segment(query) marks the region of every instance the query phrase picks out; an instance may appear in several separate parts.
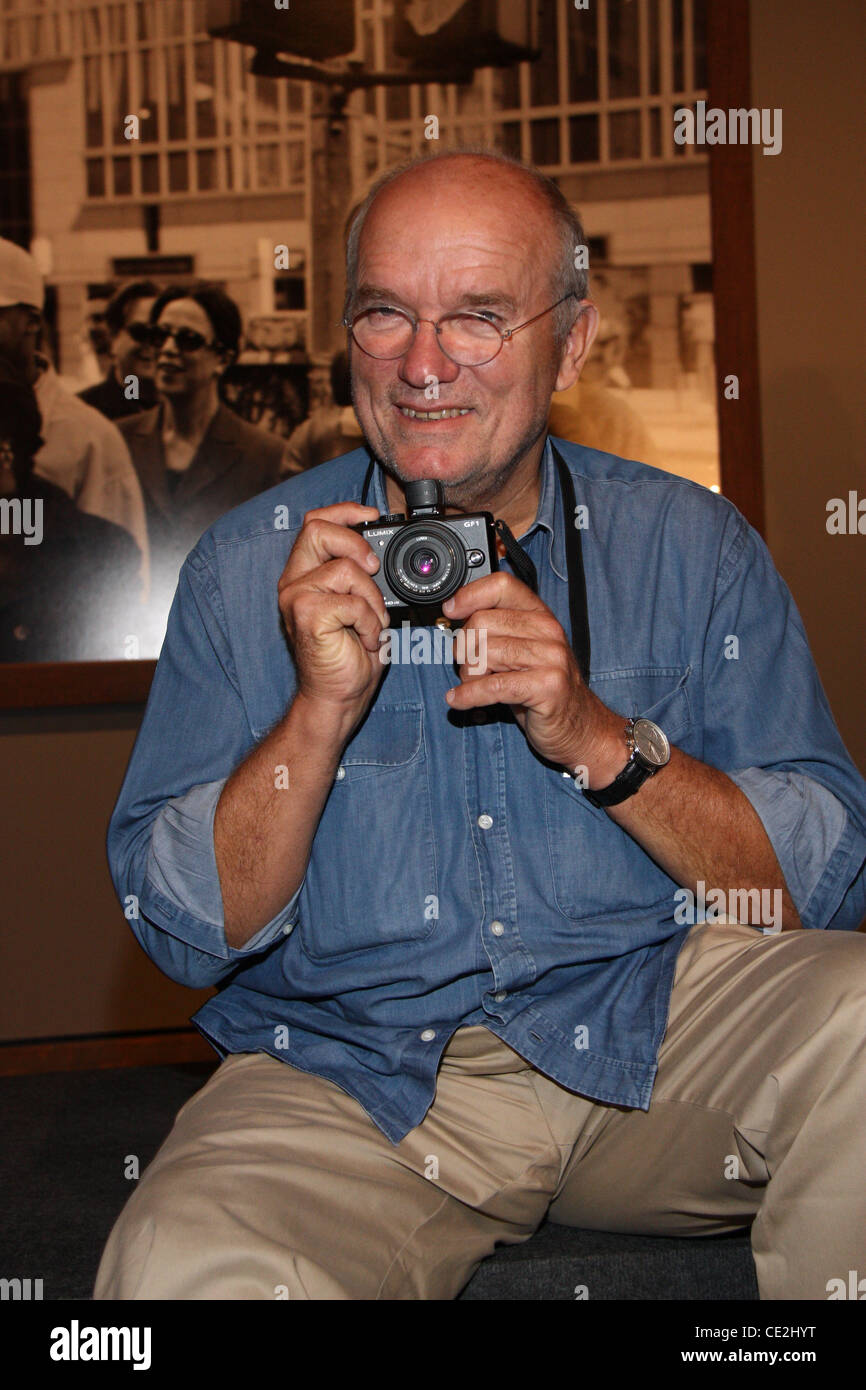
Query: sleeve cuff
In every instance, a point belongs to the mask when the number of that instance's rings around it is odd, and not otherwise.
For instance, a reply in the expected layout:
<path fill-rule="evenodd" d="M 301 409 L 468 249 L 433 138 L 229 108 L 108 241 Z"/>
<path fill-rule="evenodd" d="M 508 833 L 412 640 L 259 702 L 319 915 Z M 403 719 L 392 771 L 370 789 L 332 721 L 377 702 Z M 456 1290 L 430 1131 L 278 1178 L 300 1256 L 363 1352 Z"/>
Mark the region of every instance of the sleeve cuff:
<path fill-rule="evenodd" d="M 820 783 L 802 773 L 776 772 L 754 767 L 727 773 L 749 800 L 762 822 L 778 859 L 787 887 L 804 927 L 825 928 L 835 916 L 863 862 L 866 842 L 835 795 Z"/>
<path fill-rule="evenodd" d="M 213 819 L 227 777 L 216 781 L 195 786 L 183 795 L 167 802 L 154 823 L 148 855 L 142 911 L 150 921 L 189 946 L 224 961 L 241 960 L 267 949 L 282 936 L 288 935 L 297 921 L 297 910 L 304 879 L 290 900 L 269 923 L 265 924 L 242 948 L 230 948 L 225 939 L 223 906 L 213 842 Z"/>

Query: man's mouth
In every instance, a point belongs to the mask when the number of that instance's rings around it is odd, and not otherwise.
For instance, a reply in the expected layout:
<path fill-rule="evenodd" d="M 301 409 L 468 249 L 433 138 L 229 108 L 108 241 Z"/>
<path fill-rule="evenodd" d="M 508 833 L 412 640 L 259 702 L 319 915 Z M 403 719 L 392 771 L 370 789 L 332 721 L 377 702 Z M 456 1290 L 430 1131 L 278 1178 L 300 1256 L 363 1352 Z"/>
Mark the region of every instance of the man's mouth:
<path fill-rule="evenodd" d="M 398 409 L 405 418 L 434 421 L 455 418 L 469 414 L 469 409 L 458 408 L 433 411 L 421 411 L 398 405 Z"/>

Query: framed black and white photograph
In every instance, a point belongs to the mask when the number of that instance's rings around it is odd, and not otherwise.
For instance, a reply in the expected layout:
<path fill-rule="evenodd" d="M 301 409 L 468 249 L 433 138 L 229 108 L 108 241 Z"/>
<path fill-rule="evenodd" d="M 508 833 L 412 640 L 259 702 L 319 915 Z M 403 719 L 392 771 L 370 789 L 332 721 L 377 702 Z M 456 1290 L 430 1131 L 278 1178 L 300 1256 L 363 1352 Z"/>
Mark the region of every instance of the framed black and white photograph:
<path fill-rule="evenodd" d="M 736 326 L 714 313 L 720 255 L 748 285 L 749 171 L 737 147 L 677 142 L 675 114 L 705 104 L 711 81 L 736 81 L 736 28 L 724 23 L 709 54 L 707 0 L 657 0 L 488 4 L 337 0 L 323 25 L 318 6 L 298 1 L 288 9 L 215 0 L 123 0 L 95 3 L 6 4 L 0 30 L 0 126 L 8 153 L 0 212 L 0 298 L 6 304 L 26 280 L 30 319 L 4 353 L 9 380 L 2 383 L 5 575 L 0 640 L 0 697 L 7 706 L 111 701 L 145 695 L 160 646 L 180 564 L 207 525 L 239 501 L 361 439 L 342 360 L 343 227 L 373 181 L 392 163 L 421 153 L 480 144 L 525 158 L 553 177 L 584 218 L 590 296 L 600 311 L 600 330 L 580 382 L 551 406 L 552 433 L 674 471 L 730 495 L 760 527 L 759 441 L 753 400 L 719 418 L 750 380 Z M 184 318 L 184 287 L 210 285 L 227 342 L 217 343 L 207 307 L 193 306 L 188 330 L 206 340 L 190 374 L 173 338 L 161 369 L 159 319 Z M 713 206 L 719 219 L 739 218 L 741 230 L 714 247 Z"/>

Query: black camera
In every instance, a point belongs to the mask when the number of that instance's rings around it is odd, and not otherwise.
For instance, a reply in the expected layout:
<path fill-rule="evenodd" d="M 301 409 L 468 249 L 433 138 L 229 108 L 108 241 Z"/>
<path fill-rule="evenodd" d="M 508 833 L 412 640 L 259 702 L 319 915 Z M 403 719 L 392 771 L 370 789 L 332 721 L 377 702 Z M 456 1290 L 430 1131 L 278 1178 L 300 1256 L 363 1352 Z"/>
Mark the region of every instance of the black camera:
<path fill-rule="evenodd" d="M 401 513 L 382 516 L 377 520 L 353 526 L 366 540 L 382 563 L 372 578 L 382 594 L 393 625 L 395 620 L 421 626 L 433 624 L 442 619 L 442 603 L 465 584 L 499 570 L 493 515 L 489 512 L 444 516 L 444 490 L 439 480 L 419 480 L 404 486 L 409 517 Z M 443 620 L 454 628 L 462 627 L 462 620 Z"/>

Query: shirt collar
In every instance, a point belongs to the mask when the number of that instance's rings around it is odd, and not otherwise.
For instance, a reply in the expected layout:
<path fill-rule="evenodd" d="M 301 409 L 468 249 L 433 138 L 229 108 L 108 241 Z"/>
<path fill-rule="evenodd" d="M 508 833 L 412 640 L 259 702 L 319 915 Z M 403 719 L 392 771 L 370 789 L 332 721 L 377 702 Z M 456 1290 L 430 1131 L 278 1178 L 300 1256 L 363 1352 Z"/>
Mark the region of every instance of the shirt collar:
<path fill-rule="evenodd" d="M 547 560 L 556 574 L 563 582 L 567 582 L 567 577 L 564 540 L 564 522 L 557 469 L 554 459 L 550 435 L 545 442 L 540 468 L 541 482 L 538 508 L 535 520 L 523 535 L 528 541 L 539 528 L 548 532 Z M 381 516 L 387 514 L 388 510 L 382 466 L 377 459 L 373 475 L 373 495 Z M 520 537 L 515 537 L 518 543 L 522 543 Z"/>

